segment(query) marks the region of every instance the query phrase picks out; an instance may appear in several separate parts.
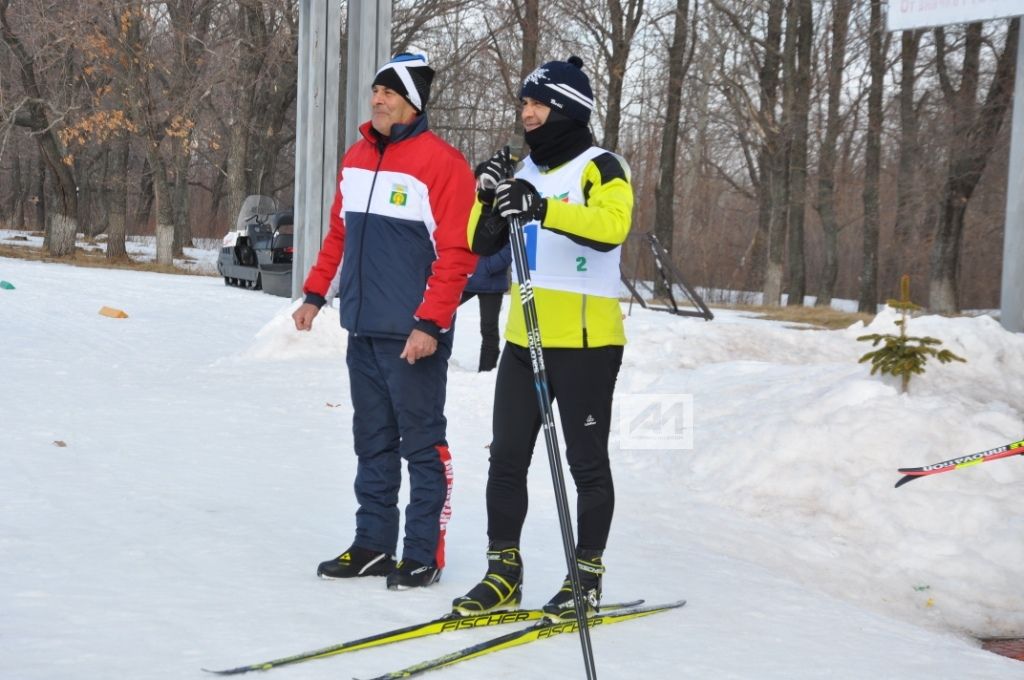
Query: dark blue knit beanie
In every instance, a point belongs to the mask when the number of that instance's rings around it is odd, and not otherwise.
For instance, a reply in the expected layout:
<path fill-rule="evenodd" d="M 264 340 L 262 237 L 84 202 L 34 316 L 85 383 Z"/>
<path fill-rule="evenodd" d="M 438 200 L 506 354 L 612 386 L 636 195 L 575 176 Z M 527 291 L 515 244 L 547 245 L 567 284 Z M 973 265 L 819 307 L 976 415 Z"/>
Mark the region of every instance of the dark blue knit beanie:
<path fill-rule="evenodd" d="M 545 104 L 567 117 L 587 124 L 594 106 L 593 94 L 588 77 L 582 70 L 583 60 L 576 56 L 571 56 L 565 61 L 553 61 L 546 63 L 535 70 L 525 79 L 519 98 L 529 97 Z"/>

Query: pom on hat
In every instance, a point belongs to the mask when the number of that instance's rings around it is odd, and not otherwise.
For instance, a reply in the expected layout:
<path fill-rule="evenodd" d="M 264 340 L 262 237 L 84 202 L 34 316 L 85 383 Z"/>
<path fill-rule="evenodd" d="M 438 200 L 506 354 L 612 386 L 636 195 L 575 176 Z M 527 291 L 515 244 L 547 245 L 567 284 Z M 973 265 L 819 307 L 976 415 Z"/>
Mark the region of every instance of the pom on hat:
<path fill-rule="evenodd" d="M 428 64 L 427 57 L 421 54 L 400 53 L 396 55 L 378 70 L 372 84 L 374 86 L 381 85 L 397 92 L 404 98 L 420 113 L 424 111 L 430 95 L 430 88 L 435 72 Z"/>
<path fill-rule="evenodd" d="M 593 94 L 588 77 L 582 70 L 583 60 L 574 54 L 565 61 L 551 61 L 537 68 L 525 79 L 520 94 L 520 98 L 528 97 L 545 104 L 570 118 L 587 124 L 594 106 Z"/>

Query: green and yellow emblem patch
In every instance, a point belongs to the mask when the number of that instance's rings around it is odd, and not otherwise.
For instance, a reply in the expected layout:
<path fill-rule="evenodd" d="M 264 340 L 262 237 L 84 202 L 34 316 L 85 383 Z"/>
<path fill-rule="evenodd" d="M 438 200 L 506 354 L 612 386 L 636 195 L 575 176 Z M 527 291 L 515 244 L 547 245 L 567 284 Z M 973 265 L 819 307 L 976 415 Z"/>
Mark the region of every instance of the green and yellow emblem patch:
<path fill-rule="evenodd" d="M 403 207 L 407 205 L 408 201 L 408 190 L 406 186 L 398 184 L 393 184 L 391 190 L 389 201 L 393 205 Z"/>

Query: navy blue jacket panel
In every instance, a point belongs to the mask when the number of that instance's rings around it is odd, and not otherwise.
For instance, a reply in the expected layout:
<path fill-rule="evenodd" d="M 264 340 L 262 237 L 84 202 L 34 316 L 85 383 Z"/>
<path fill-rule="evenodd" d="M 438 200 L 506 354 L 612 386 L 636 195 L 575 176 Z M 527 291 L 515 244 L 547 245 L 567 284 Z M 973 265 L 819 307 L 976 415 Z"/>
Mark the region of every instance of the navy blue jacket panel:
<path fill-rule="evenodd" d="M 505 293 L 509 288 L 509 269 L 512 259 L 510 246 L 507 242 L 503 249 L 489 256 L 480 256 L 475 271 L 468 281 L 465 290 L 472 293 Z"/>

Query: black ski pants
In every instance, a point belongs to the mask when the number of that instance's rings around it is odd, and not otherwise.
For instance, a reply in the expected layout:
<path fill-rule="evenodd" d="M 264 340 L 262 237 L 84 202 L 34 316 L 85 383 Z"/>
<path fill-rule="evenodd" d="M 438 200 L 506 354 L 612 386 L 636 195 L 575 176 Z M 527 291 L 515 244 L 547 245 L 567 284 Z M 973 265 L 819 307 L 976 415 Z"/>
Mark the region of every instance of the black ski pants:
<path fill-rule="evenodd" d="M 475 296 L 479 298 L 480 314 L 481 350 L 478 371 L 491 371 L 497 363 L 499 356 L 500 333 L 499 328 L 499 317 L 504 294 L 500 292 L 492 293 L 463 292 L 460 305 L 464 303 Z"/>
<path fill-rule="evenodd" d="M 623 355 L 622 345 L 579 349 L 544 349 L 543 355 L 552 395 L 558 406 L 565 445 L 565 453 L 577 493 L 577 550 L 604 550 L 609 532 L 614 508 L 614 488 L 609 462 L 608 444 L 614 388 Z M 500 542 L 518 545 L 528 506 L 527 475 L 541 424 L 529 349 L 506 342 L 498 367 L 493 418 L 493 433 L 487 489 L 488 537 L 492 543 Z M 551 517 L 557 517 L 557 509 L 550 508 Z"/>

